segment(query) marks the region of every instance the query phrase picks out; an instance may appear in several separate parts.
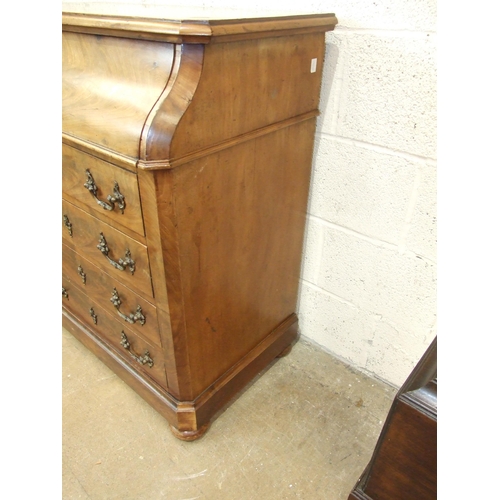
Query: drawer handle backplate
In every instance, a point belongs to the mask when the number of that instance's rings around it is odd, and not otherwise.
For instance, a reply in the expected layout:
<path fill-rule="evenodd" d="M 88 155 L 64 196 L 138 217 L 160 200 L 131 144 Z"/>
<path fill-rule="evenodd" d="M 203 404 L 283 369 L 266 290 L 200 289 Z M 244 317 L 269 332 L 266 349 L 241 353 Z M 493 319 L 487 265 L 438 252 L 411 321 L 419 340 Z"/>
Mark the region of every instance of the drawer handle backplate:
<path fill-rule="evenodd" d="M 121 335 L 121 340 L 120 344 L 124 347 L 135 360 L 142 365 L 146 364 L 151 368 L 153 367 L 154 363 L 153 359 L 151 358 L 148 350 L 146 350 L 142 356 L 135 354 L 132 350 L 126 334 L 122 330 Z"/>
<path fill-rule="evenodd" d="M 86 274 L 83 269 L 81 265 L 79 265 L 77 269 L 77 271 L 81 278 L 84 285 L 86 284 Z"/>
<path fill-rule="evenodd" d="M 110 211 L 115 209 L 115 202 L 123 215 L 124 211 L 125 205 L 125 200 L 124 196 L 120 193 L 118 184 L 115 180 L 113 194 L 107 196 L 108 203 L 99 199 L 97 195 L 98 191 L 98 188 L 89 169 L 87 169 L 86 172 L 87 176 L 87 180 L 84 184 L 84 187 L 91 193 L 98 205 L 106 210 Z"/>
<path fill-rule="evenodd" d="M 97 325 L 97 323 L 98 319 L 96 314 L 95 313 L 94 309 L 92 307 L 89 309 L 89 313 L 92 318 L 93 322 L 93 323 Z"/>
<path fill-rule="evenodd" d="M 121 271 L 124 271 L 127 266 L 133 276 L 135 269 L 135 263 L 132 259 L 130 250 L 126 248 L 125 255 L 124 259 L 119 258 L 118 263 L 109 257 L 109 249 L 105 237 L 101 231 L 99 241 L 97 247 L 106 257 L 112 266 Z"/>
<path fill-rule="evenodd" d="M 63 222 L 69 233 L 70 237 L 74 236 L 73 235 L 72 230 L 72 224 L 69 219 L 67 215 L 63 215 Z"/>
<path fill-rule="evenodd" d="M 119 316 L 127 322 L 132 324 L 138 321 L 141 325 L 145 325 L 146 319 L 142 313 L 142 309 L 140 305 L 137 305 L 136 312 L 134 313 L 130 313 L 128 316 L 120 311 L 121 300 L 115 287 L 110 300 L 113 304 Z"/>

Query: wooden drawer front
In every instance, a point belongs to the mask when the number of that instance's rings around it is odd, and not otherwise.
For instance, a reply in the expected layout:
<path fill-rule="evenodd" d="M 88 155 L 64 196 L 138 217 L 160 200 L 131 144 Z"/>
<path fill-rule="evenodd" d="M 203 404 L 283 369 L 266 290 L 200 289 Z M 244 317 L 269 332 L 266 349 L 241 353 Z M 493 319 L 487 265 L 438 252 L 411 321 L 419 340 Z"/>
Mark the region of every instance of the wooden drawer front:
<path fill-rule="evenodd" d="M 141 338 L 128 328 L 122 325 L 112 317 L 107 314 L 100 304 L 101 301 L 89 297 L 67 278 L 63 275 L 63 288 L 67 295 L 62 298 L 63 307 L 77 317 L 102 339 L 108 344 L 112 346 L 126 358 L 134 369 L 145 374 L 153 379 L 159 384 L 166 389 L 167 385 L 163 357 L 159 348 Z M 131 352 L 138 358 L 144 358 L 147 353 L 152 360 L 153 365 L 143 364 L 132 356 Z M 121 344 L 122 338 L 123 332 L 130 345 L 129 349 L 125 349 Z"/>
<path fill-rule="evenodd" d="M 97 300 L 106 311 L 123 325 L 133 330 L 142 337 L 160 347 L 161 345 L 158 329 L 156 307 L 146 300 L 142 298 L 126 287 L 114 280 L 108 275 L 68 247 L 63 244 L 63 272 L 73 284 L 77 285 L 89 296 Z M 110 298 L 114 297 L 116 306 Z M 116 303 L 117 296 L 121 304 Z M 122 317 L 124 314 L 128 319 Z"/>
<path fill-rule="evenodd" d="M 153 293 L 150 274 L 147 247 L 107 224 L 81 210 L 63 199 L 63 239 L 66 243 L 104 271 L 122 283 L 152 298 Z M 110 260 L 116 263 L 127 260 L 127 250 L 131 251 L 129 257 L 134 263 L 133 274 L 130 265 L 123 265 L 121 270 L 114 266 Z M 98 246 L 101 240 L 102 233 L 109 251 L 107 257 L 99 250 Z"/>
<path fill-rule="evenodd" d="M 136 175 L 64 144 L 62 148 L 63 168 L 62 184 L 64 193 L 95 210 L 99 218 L 109 223 L 118 223 L 141 235 L 145 235 Z M 84 184 L 92 185 L 92 179 L 96 190 L 97 199 L 105 204 L 110 210 L 103 207 Z M 115 192 L 115 182 L 117 185 L 118 193 L 122 195 L 124 199 L 123 213 L 119 206 L 119 197 Z M 110 203 L 108 196 L 114 197 L 116 201 Z M 87 171 L 91 174 L 90 180 Z"/>

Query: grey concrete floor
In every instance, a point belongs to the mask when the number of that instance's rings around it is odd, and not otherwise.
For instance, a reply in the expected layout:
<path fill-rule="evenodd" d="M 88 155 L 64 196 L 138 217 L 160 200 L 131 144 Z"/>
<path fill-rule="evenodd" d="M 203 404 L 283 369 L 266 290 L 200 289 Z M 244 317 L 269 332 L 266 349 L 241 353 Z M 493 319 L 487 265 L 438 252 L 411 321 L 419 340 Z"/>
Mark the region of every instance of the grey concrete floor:
<path fill-rule="evenodd" d="M 395 389 L 363 375 L 305 340 L 300 340 L 289 355 L 277 360 L 250 385 L 215 421 L 205 436 L 195 442 L 183 442 L 173 436 L 166 421 L 63 328 L 63 479 L 63 499 L 150 500 L 278 500 L 293 499 L 316 500 L 345 500 L 370 458 L 395 394 Z"/>

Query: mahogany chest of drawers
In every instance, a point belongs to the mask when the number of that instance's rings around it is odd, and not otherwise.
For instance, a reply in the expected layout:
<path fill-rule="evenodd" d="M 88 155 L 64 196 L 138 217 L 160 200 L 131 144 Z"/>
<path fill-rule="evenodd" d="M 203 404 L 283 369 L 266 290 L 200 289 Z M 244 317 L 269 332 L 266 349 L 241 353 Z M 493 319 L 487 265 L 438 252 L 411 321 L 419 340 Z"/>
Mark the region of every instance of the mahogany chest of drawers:
<path fill-rule="evenodd" d="M 332 30 L 337 21 L 333 14 L 256 19 L 169 20 L 63 13 L 63 199 L 62 222 L 63 248 L 63 325 L 167 419 L 176 437 L 190 441 L 204 434 L 212 419 L 251 379 L 292 344 L 297 335 L 296 303 L 315 128 L 325 45 L 325 31 Z"/>

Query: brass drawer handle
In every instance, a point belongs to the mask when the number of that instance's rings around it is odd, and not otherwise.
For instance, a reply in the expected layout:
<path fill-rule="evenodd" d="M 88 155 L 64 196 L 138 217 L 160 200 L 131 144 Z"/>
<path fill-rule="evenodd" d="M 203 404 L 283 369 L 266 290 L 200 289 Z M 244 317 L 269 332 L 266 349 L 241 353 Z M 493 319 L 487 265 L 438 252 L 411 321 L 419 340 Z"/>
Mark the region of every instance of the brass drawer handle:
<path fill-rule="evenodd" d="M 97 324 L 97 319 L 98 319 L 96 314 L 95 313 L 93 308 L 92 307 L 89 309 L 89 313 L 93 320 L 93 323 L 96 324 Z"/>
<path fill-rule="evenodd" d="M 66 289 L 63 286 L 62 289 L 62 296 L 67 299 L 69 300 L 69 296 Z"/>
<path fill-rule="evenodd" d="M 129 341 L 125 333 L 122 330 L 121 335 L 121 340 L 120 344 L 124 347 L 135 360 L 142 365 L 147 364 L 150 368 L 153 367 L 154 363 L 153 359 L 151 358 L 148 350 L 146 350 L 142 356 L 136 354 L 131 350 Z"/>
<path fill-rule="evenodd" d="M 130 250 L 126 248 L 125 255 L 124 259 L 119 258 L 118 263 L 109 257 L 109 249 L 105 237 L 101 231 L 99 241 L 97 247 L 106 257 L 113 267 L 123 272 L 127 266 L 133 276 L 135 269 L 135 263 L 132 259 Z"/>
<path fill-rule="evenodd" d="M 70 237 L 72 237 L 72 224 L 69 219 L 67 215 L 63 215 L 63 222 L 67 229 L 69 233 Z"/>
<path fill-rule="evenodd" d="M 108 202 L 103 201 L 98 198 L 97 194 L 98 188 L 89 169 L 86 168 L 87 180 L 84 185 L 92 195 L 96 201 L 98 205 L 106 210 L 110 211 L 114 209 L 116 203 L 122 214 L 124 213 L 125 204 L 125 200 L 124 196 L 120 193 L 118 184 L 115 180 L 114 185 L 113 195 L 108 195 L 107 198 Z"/>
<path fill-rule="evenodd" d="M 134 324 L 137 320 L 141 325 L 145 325 L 146 320 L 145 316 L 142 313 L 142 309 L 140 305 L 137 305 L 136 312 L 134 313 L 130 313 L 128 316 L 119 310 L 121 302 L 117 291 L 115 287 L 113 293 L 110 299 L 116 309 L 119 316 L 123 319 L 129 323 Z"/>
<path fill-rule="evenodd" d="M 79 264 L 77 271 L 81 278 L 84 285 L 86 284 L 86 274 L 83 270 L 82 266 L 80 265 Z"/>

